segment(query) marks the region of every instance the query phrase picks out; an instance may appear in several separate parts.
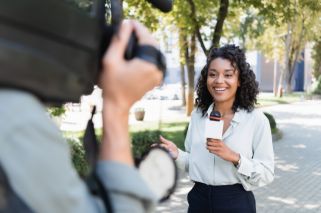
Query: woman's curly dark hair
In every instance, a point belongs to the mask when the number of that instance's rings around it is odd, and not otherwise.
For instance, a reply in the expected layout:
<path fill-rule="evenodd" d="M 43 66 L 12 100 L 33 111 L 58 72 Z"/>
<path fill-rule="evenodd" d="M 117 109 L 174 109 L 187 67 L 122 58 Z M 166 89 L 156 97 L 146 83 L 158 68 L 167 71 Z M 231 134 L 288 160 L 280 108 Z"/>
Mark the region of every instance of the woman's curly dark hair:
<path fill-rule="evenodd" d="M 212 48 L 207 58 L 207 62 L 202 70 L 196 86 L 197 91 L 196 106 L 202 111 L 203 117 L 206 113 L 208 108 L 213 102 L 213 98 L 209 92 L 207 88 L 207 79 L 208 71 L 210 64 L 213 60 L 217 58 L 221 58 L 226 59 L 230 61 L 232 66 L 239 71 L 240 88 L 238 87 L 235 100 L 233 104 L 232 109 L 235 113 L 239 108 L 244 109 L 249 112 L 253 110 L 254 106 L 257 102 L 257 95 L 259 92 L 258 83 L 255 79 L 255 75 L 250 66 L 246 61 L 245 53 L 238 46 L 229 44 L 231 45 L 226 45 L 220 48 Z M 215 105 L 215 99 L 214 102 Z"/>

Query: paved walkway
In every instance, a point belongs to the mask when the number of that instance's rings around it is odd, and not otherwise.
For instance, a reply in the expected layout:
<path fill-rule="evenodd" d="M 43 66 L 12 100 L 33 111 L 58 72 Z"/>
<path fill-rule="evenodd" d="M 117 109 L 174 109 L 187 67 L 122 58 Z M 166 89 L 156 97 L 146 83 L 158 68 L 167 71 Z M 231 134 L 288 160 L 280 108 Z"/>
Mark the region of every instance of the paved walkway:
<path fill-rule="evenodd" d="M 305 101 L 287 105 L 280 105 L 262 108 L 267 112 L 273 114 L 278 124 L 278 128 L 283 132 L 283 139 L 274 142 L 275 158 L 275 179 L 273 183 L 263 188 L 254 191 L 256 196 L 257 208 L 257 213 L 321 213 L 321 101 Z M 186 196 L 192 185 L 185 174 L 181 174 L 177 190 L 170 200 L 158 206 L 157 213 L 176 213 L 187 212 L 187 207 Z"/>

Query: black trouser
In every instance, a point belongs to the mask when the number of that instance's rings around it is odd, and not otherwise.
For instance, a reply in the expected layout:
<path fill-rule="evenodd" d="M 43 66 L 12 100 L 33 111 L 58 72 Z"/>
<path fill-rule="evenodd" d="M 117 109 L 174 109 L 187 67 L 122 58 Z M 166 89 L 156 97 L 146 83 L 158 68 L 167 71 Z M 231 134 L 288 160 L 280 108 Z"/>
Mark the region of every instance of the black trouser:
<path fill-rule="evenodd" d="M 241 184 L 230 185 L 220 186 L 214 186 L 208 185 L 201 183 L 196 182 L 193 188 L 188 194 L 187 199 L 189 204 L 188 213 L 256 213 L 256 208 L 255 199 L 253 193 L 250 191 L 245 191 Z"/>

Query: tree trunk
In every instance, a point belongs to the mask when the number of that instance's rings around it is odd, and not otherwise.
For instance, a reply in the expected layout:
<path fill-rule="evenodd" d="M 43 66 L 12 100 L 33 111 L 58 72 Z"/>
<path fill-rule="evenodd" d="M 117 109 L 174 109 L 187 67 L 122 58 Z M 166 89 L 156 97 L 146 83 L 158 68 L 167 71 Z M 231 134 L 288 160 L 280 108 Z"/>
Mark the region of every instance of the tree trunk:
<path fill-rule="evenodd" d="M 201 36 L 199 23 L 196 17 L 196 8 L 194 3 L 193 0 L 188 0 L 189 5 L 190 3 L 191 11 L 191 15 L 196 35 L 197 38 L 206 57 L 211 48 L 214 47 L 218 47 L 220 42 L 220 40 L 223 30 L 223 26 L 225 19 L 226 18 L 228 14 L 229 0 L 220 0 L 220 5 L 219 10 L 217 16 L 217 21 L 216 23 L 211 46 L 209 49 L 206 49 L 204 42 Z"/>
<path fill-rule="evenodd" d="M 296 63 L 298 60 L 298 54 L 300 51 L 299 49 L 295 50 L 294 51 L 296 52 L 293 60 L 293 55 L 291 55 L 292 60 L 291 58 L 288 63 L 290 64 L 288 66 L 289 68 L 287 76 L 287 89 L 286 87 L 287 94 L 293 93 L 292 92 L 292 80 L 294 73 L 296 65 Z"/>
<path fill-rule="evenodd" d="M 179 32 L 179 49 L 180 67 L 181 87 L 182 101 L 182 106 L 186 106 L 186 97 L 185 84 L 186 86 L 185 77 L 185 66 L 186 62 L 184 50 L 186 51 L 187 42 L 187 38 L 183 31 L 183 29 L 180 29 Z"/>
<path fill-rule="evenodd" d="M 203 51 L 206 57 L 208 55 L 208 51 L 205 46 L 204 42 L 201 35 L 200 28 L 198 21 L 196 17 L 196 13 L 197 15 L 195 4 L 193 0 L 188 0 L 188 2 L 190 6 L 191 10 L 191 15 L 190 13 L 193 22 L 194 28 L 196 35 L 197 38 Z"/>
<path fill-rule="evenodd" d="M 186 48 L 185 54 L 186 58 L 188 74 L 188 88 L 187 103 L 186 112 L 187 116 L 190 116 L 192 111 L 194 107 L 194 82 L 195 70 L 194 65 L 195 61 L 196 43 L 196 38 L 195 33 L 189 38 L 191 39 L 189 45 L 190 43 L 190 52 L 188 55 L 188 48 Z"/>
<path fill-rule="evenodd" d="M 223 26 L 226 16 L 227 18 L 229 4 L 229 0 L 220 0 L 220 6 L 217 18 L 217 20 L 213 36 L 212 43 L 212 47 L 219 47 L 220 41 L 221 36 L 223 31 Z"/>
<path fill-rule="evenodd" d="M 287 71 L 289 70 L 288 62 L 289 60 L 289 52 L 291 41 L 291 25 L 289 22 L 287 28 L 287 34 L 285 40 L 285 53 L 283 69 L 281 71 L 278 88 L 278 97 L 282 97 L 283 95 L 283 89 L 284 81 L 286 78 Z"/>
<path fill-rule="evenodd" d="M 283 70 L 285 70 L 284 66 L 283 68 L 280 75 L 278 86 L 277 96 L 280 97 L 284 96 L 283 95 L 283 84 L 285 71 Z"/>
<path fill-rule="evenodd" d="M 186 106 L 186 94 L 185 87 L 186 83 L 185 80 L 185 71 L 184 64 L 182 63 L 180 63 L 180 67 L 181 83 L 181 88 L 182 102 L 182 106 Z"/>
<path fill-rule="evenodd" d="M 298 60 L 299 56 L 301 53 L 301 45 L 304 35 L 305 32 L 304 23 L 305 20 L 302 20 L 302 25 L 299 37 L 296 41 L 292 38 L 292 42 L 291 49 L 289 57 L 288 65 L 287 86 L 287 92 L 288 94 L 292 93 L 292 81 L 294 73 L 296 67 L 296 63 Z"/>
<path fill-rule="evenodd" d="M 288 58 L 287 64 L 286 77 L 286 94 L 290 94 L 292 91 L 292 79 L 295 60 L 294 59 L 294 55 L 295 49 L 293 45 L 292 43 L 291 48 L 288 47 L 290 50 L 288 54 L 289 54 L 287 58 Z"/>

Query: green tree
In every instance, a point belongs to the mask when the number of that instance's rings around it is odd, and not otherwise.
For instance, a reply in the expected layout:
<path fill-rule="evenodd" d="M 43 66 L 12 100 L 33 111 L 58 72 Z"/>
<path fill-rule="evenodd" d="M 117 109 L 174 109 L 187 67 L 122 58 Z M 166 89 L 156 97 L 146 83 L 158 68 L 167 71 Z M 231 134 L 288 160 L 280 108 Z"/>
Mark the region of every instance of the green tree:
<path fill-rule="evenodd" d="M 211 46 L 218 46 L 219 44 L 223 29 L 223 24 L 228 12 L 229 0 L 221 0 L 219 3 L 215 1 L 195 0 L 178 0 L 175 1 L 173 10 L 167 19 L 167 23 L 173 24 L 178 27 L 179 39 L 180 59 L 181 73 L 185 70 L 182 68 L 186 66 L 188 75 L 188 87 L 186 103 L 186 112 L 189 116 L 194 106 L 194 90 L 195 66 L 194 68 L 195 60 L 195 56 L 197 49 L 196 38 L 206 56 Z M 206 46 L 206 42 L 211 44 Z M 182 85 L 182 90 L 184 90 L 184 85 Z M 216 14 L 218 14 L 218 18 L 216 19 Z"/>
<path fill-rule="evenodd" d="M 195 66 L 194 68 L 195 60 L 195 56 L 197 48 L 196 43 L 196 31 L 194 26 L 190 24 L 192 21 L 192 11 L 187 1 L 181 0 L 177 0 L 174 5 L 173 12 L 172 10 L 171 16 L 168 17 L 167 21 L 177 26 L 178 27 L 179 39 L 180 62 L 180 66 L 187 69 L 187 86 L 186 109 L 186 114 L 190 115 L 193 109 L 194 103 L 194 86 Z M 186 94 L 185 89 L 185 85 L 182 84 L 181 90 L 182 89 L 184 95 Z M 185 72 L 184 71 L 181 67 L 181 72 Z"/>
<path fill-rule="evenodd" d="M 123 3 L 124 13 L 124 17 L 127 19 L 135 19 L 139 21 L 148 27 L 153 32 L 162 27 L 159 17 L 162 17 L 162 13 L 158 11 L 158 10 L 154 8 L 145 0 L 124 0 Z"/>
<path fill-rule="evenodd" d="M 213 47 L 219 47 L 220 41 L 223 31 L 224 22 L 228 14 L 229 4 L 229 0 L 220 0 L 218 5 L 211 1 L 199 1 L 187 0 L 190 7 L 190 16 L 192 20 L 191 23 L 201 47 L 205 55 L 207 55 L 209 50 Z M 211 45 L 207 48 L 204 41 L 207 41 L 211 39 Z M 210 32 L 209 34 L 202 32 L 202 30 L 207 30 Z M 213 21 L 215 24 L 214 26 Z"/>
<path fill-rule="evenodd" d="M 187 69 L 188 79 L 188 89 L 186 101 L 187 105 L 187 113 L 189 116 L 193 108 L 194 94 L 194 75 L 195 71 L 194 66 L 195 61 L 196 45 L 196 32 L 191 19 L 192 12 L 188 3 L 184 0 L 178 0 L 174 2 L 173 8 L 172 12 L 167 14 L 163 14 L 154 9 L 148 4 L 144 1 L 136 0 L 125 0 L 124 5 L 125 13 L 126 17 L 138 19 L 143 23 L 150 29 L 154 31 L 158 29 L 163 31 L 162 36 L 158 35 L 160 40 L 165 37 L 167 33 L 177 33 L 179 36 L 178 48 L 180 53 L 179 58 L 180 56 L 179 64 L 181 68 L 182 84 L 182 94 L 185 98 L 185 89 L 184 78 L 185 68 Z M 170 27 L 172 26 L 176 26 L 177 30 Z M 183 99 L 183 105 L 184 103 L 184 97 Z"/>
<path fill-rule="evenodd" d="M 320 34 L 319 30 L 321 26 L 321 12 L 321 1 L 305 0 L 272 0 L 270 1 L 262 1 L 254 7 L 257 9 L 257 16 L 264 18 L 262 24 L 264 33 L 260 33 L 258 37 L 251 39 L 252 45 L 259 48 L 268 58 L 278 58 L 279 61 L 283 61 L 283 68 L 281 72 L 279 83 L 279 97 L 284 86 L 288 94 L 292 91 L 292 80 L 296 63 L 301 59 L 300 55 L 307 42 L 315 40 Z"/>
<path fill-rule="evenodd" d="M 318 79 L 321 74 L 321 36 L 315 43 L 313 47 L 312 57 L 313 59 L 313 74 L 315 79 Z"/>

